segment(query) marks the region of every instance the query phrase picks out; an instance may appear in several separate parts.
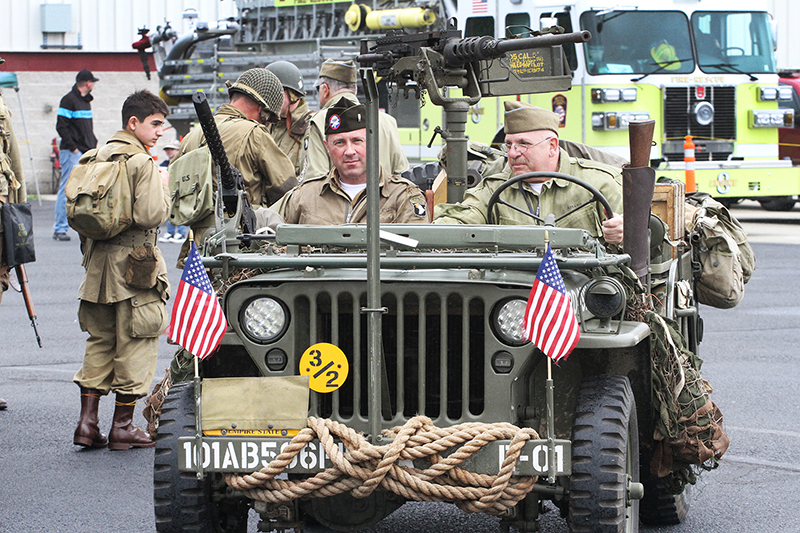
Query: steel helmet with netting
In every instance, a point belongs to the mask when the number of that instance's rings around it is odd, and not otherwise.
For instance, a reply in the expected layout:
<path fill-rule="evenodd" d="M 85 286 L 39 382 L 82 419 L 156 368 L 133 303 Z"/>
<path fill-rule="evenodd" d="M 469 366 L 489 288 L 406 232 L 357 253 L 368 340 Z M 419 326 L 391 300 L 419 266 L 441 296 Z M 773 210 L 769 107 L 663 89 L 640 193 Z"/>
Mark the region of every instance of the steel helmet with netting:
<path fill-rule="evenodd" d="M 306 96 L 302 74 L 298 67 L 287 61 L 277 61 L 269 64 L 266 68 L 277 76 L 284 88 L 292 90 L 302 96 Z"/>
<path fill-rule="evenodd" d="M 275 74 L 264 68 L 253 68 L 241 74 L 237 80 L 232 85 L 228 81 L 229 95 L 234 92 L 239 92 L 245 94 L 269 111 L 273 113 L 277 116 L 281 116 L 281 109 L 283 101 L 283 88 L 281 82 Z"/>

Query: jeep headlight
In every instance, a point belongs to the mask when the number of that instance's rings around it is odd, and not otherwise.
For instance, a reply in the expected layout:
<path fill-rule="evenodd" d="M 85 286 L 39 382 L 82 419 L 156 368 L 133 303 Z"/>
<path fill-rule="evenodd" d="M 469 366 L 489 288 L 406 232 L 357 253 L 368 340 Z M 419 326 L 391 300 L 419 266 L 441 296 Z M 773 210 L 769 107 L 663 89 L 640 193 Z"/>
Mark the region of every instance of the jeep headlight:
<path fill-rule="evenodd" d="M 492 322 L 494 331 L 500 340 L 509 345 L 514 346 L 520 346 L 530 341 L 525 337 L 524 326 L 524 317 L 527 304 L 527 300 L 519 298 L 512 298 L 499 303 L 495 308 Z"/>
<path fill-rule="evenodd" d="M 261 343 L 267 343 L 277 340 L 285 331 L 288 321 L 288 314 L 281 302 L 270 297 L 259 297 L 248 302 L 241 314 L 241 324 L 244 332 L 251 340 Z"/>
<path fill-rule="evenodd" d="M 600 318 L 609 318 L 621 313 L 625 306 L 625 291 L 620 282 L 613 278 L 609 277 L 602 277 L 589 280 L 582 289 L 582 298 L 586 308 L 593 316 Z"/>

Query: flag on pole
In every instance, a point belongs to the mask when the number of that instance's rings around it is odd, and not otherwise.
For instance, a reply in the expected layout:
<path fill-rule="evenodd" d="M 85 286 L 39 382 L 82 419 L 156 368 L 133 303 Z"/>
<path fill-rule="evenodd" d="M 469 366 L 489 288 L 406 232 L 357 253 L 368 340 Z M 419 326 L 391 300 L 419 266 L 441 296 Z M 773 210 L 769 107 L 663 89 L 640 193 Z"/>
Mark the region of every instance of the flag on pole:
<path fill-rule="evenodd" d="M 216 350 L 227 327 L 227 322 L 208 277 L 194 242 L 191 242 L 190 247 L 172 311 L 168 337 L 194 355 L 203 359 Z"/>
<path fill-rule="evenodd" d="M 559 269 L 548 243 L 546 251 L 536 275 L 525 312 L 524 325 L 526 337 L 530 340 L 544 353 L 556 362 L 566 358 L 578 343 L 580 336 L 580 328 L 571 304 Z"/>

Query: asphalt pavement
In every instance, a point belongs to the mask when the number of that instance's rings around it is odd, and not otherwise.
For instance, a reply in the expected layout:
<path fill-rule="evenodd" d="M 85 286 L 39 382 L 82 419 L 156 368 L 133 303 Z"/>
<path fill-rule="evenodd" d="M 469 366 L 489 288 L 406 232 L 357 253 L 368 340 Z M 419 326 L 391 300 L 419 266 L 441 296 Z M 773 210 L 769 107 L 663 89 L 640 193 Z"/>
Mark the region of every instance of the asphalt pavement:
<path fill-rule="evenodd" d="M 0 533 L 68 532 L 73 533 L 122 532 L 155 533 L 152 499 L 153 449 L 118 452 L 82 449 L 72 445 L 72 435 L 79 411 L 79 393 L 71 378 L 81 365 L 86 334 L 81 332 L 77 320 L 77 292 L 83 272 L 77 235 L 71 231 L 71 242 L 52 241 L 53 200 L 43 201 L 41 207 L 33 200 L 37 261 L 27 266 L 44 348 L 37 348 L 20 294 L 6 292 L 0 307 L 0 395 L 10 403 L 0 417 Z M 800 530 L 796 517 L 800 502 L 800 398 L 797 393 L 800 373 L 800 351 L 796 346 L 800 313 L 800 274 L 797 266 L 800 250 L 800 205 L 788 213 L 766 213 L 755 204 L 738 206 L 733 210 L 751 234 L 758 264 L 741 304 L 730 311 L 702 307 L 706 333 L 699 354 L 704 360 L 703 375 L 715 389 L 711 397 L 721 408 L 732 443 L 719 469 L 703 473 L 693 491 L 691 509 L 685 522 L 677 527 L 642 528 L 646 531 L 677 533 L 787 532 Z M 447 504 L 408 503 L 373 529 L 377 532 L 498 532 L 498 519 L 481 515 L 468 515 Z M 553 509 L 541 518 L 542 532 L 567 532 L 566 524 Z M 179 244 L 161 244 L 174 288 L 181 274 L 174 266 Z M 174 351 L 162 337 L 156 379 L 160 379 Z M 108 431 L 113 411 L 113 399 L 103 398 L 100 409 L 101 426 Z M 144 426 L 138 405 L 135 422 Z M 249 531 L 256 531 L 256 519 L 252 518 Z"/>

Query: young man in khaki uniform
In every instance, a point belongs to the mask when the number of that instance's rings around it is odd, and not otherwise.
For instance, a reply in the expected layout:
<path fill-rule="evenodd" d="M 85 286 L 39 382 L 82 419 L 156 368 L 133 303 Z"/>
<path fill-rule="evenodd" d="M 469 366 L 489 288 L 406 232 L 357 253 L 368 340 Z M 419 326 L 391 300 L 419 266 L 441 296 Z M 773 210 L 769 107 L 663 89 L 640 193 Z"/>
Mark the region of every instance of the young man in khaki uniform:
<path fill-rule="evenodd" d="M 292 162 L 295 167 L 295 175 L 299 175 L 301 168 L 302 142 L 313 114 L 304 98 L 306 94 L 302 73 L 294 64 L 286 61 L 277 61 L 270 64 L 265 67 L 277 76 L 283 87 L 284 93 L 280 119 L 271 127 L 271 133 L 276 143 Z"/>
<path fill-rule="evenodd" d="M 327 175 L 305 179 L 273 208 L 280 213 L 286 223 L 295 224 L 317 224 L 328 225 L 364 222 L 366 218 L 366 189 L 367 179 L 366 156 L 366 110 L 363 104 L 354 105 L 343 99 L 327 109 L 324 143 L 334 167 Z M 381 165 L 380 170 L 380 223 L 427 223 L 425 199 L 420 190 L 413 182 L 399 176 L 389 174 Z"/>
<path fill-rule="evenodd" d="M 115 133 L 97 153 L 97 160 L 126 159 L 126 173 L 132 193 L 132 226 L 115 237 L 101 241 L 86 239 L 83 243 L 85 275 L 79 290 L 80 303 L 78 316 L 81 329 L 89 333 L 83 365 L 73 378 L 81 390 L 81 414 L 74 436 L 74 444 L 87 447 L 121 450 L 133 447 L 154 447 L 155 443 L 150 436 L 131 423 L 137 399 L 146 396 L 154 375 L 158 352 L 158 337 L 167 325 L 166 301 L 169 297 L 169 285 L 165 261 L 157 247 L 157 230 L 167 217 L 171 195 L 149 150 L 162 134 L 168 108 L 162 100 L 144 89 L 128 97 L 122 107 L 123 129 Z M 148 242 L 155 248 L 155 284 L 149 288 L 131 287 L 126 282 L 126 271 L 130 266 L 129 254 Z M 111 391 L 116 393 L 116 405 L 112 427 L 108 439 L 99 431 L 97 410 L 100 397 Z"/>
<path fill-rule="evenodd" d="M 594 186 L 605 196 L 614 212 L 614 217 L 608 220 L 597 202 L 589 204 L 559 221 L 558 226 L 587 229 L 596 237 L 602 237 L 608 244 L 620 244 L 623 233 L 621 169 L 598 162 L 570 157 L 558 144 L 559 115 L 546 110 L 517 101 L 505 101 L 505 128 L 508 163 L 502 172 L 485 177 L 479 185 L 469 190 L 461 203 L 437 205 L 434 212 L 434 224 L 488 224 L 488 202 L 495 190 L 510 177 L 537 171 L 559 172 L 580 178 Z M 551 213 L 558 217 L 591 198 L 591 194 L 585 189 L 568 181 L 550 178 L 532 178 L 506 190 L 501 197 L 508 203 L 542 218 Z M 507 207 L 498 205 L 500 224 L 537 224 L 534 219 Z"/>
<path fill-rule="evenodd" d="M 328 59 L 322 65 L 316 86 L 318 90 L 321 109 L 313 115 L 303 142 L 303 168 L 300 174 L 299 180 L 327 175 L 331 168 L 332 164 L 323 140 L 326 124 L 326 113 L 331 106 L 345 99 L 352 105 L 359 103 L 356 93 L 357 69 L 353 61 L 335 61 Z M 400 144 L 396 120 L 386 113 L 379 113 L 379 131 L 380 163 L 389 174 L 399 174 L 408 169 L 409 164 Z"/>
<path fill-rule="evenodd" d="M 0 94 L 0 205 L 7 202 L 12 203 L 22 203 L 26 201 L 26 187 L 23 175 L 20 155 L 11 121 L 11 115 Z M 0 252 L 0 303 L 4 293 L 9 288 L 9 268 L 1 261 L 2 253 Z M 0 220 L 0 251 L 3 247 L 3 230 L 2 223 Z M 0 410 L 6 410 L 7 402 L 0 397 Z M 0 58 L 0 64 L 5 63 L 4 59 Z"/>

